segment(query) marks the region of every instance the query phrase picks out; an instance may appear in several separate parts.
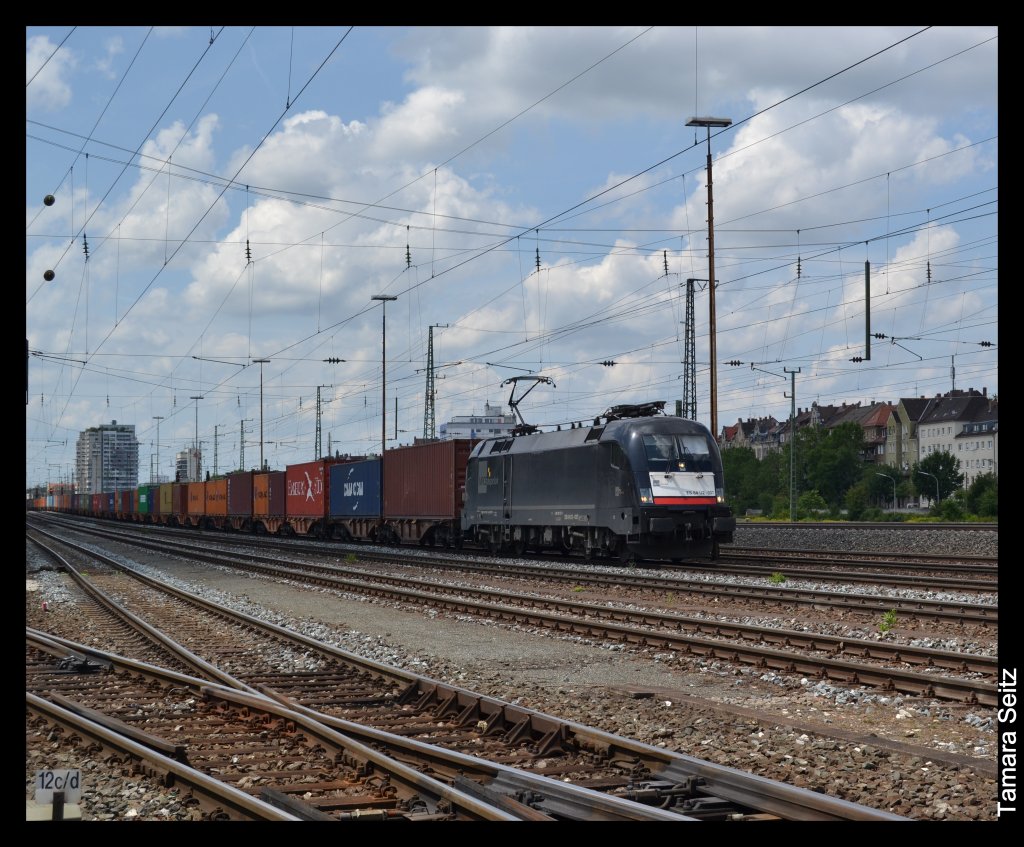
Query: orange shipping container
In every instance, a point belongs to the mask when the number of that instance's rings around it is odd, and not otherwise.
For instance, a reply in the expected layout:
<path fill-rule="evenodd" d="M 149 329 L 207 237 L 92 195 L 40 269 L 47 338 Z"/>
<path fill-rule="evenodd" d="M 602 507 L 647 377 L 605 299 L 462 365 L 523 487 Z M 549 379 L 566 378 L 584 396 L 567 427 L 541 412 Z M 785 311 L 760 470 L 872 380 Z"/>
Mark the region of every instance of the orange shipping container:
<path fill-rule="evenodd" d="M 276 517 L 285 515 L 286 499 L 287 475 L 285 471 L 272 471 L 265 473 L 258 473 L 254 475 L 254 515 Z"/>
<path fill-rule="evenodd" d="M 188 515 L 206 515 L 205 483 L 201 482 L 188 483 Z"/>
<path fill-rule="evenodd" d="M 205 514 L 212 516 L 225 516 L 227 513 L 227 478 L 206 481 L 205 486 Z"/>

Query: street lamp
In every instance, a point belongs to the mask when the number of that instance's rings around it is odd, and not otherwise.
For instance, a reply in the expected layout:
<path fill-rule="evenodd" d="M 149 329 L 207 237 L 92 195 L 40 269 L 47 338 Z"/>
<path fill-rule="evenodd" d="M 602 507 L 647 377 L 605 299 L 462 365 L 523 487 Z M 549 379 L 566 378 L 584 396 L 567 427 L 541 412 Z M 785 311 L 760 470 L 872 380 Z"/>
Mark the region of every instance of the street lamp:
<path fill-rule="evenodd" d="M 194 448 L 196 460 L 196 471 L 197 477 L 196 481 L 202 481 L 201 466 L 199 455 L 198 424 L 198 401 L 205 399 L 203 395 L 196 395 L 189 398 L 196 401 L 195 428 L 195 437 Z"/>
<path fill-rule="evenodd" d="M 264 432 L 263 427 L 263 365 L 271 361 L 265 358 L 251 360 L 260 364 L 260 428 L 260 470 L 264 470 L 263 436 Z"/>
<path fill-rule="evenodd" d="M 936 487 L 936 502 L 940 504 L 941 500 L 939 493 L 939 482 L 937 476 L 933 474 L 919 470 L 918 469 L 917 473 L 931 477 L 935 479 Z"/>
<path fill-rule="evenodd" d="M 159 482 L 159 475 L 160 461 L 159 457 L 160 445 L 160 422 L 163 418 L 163 416 L 153 416 L 153 419 L 157 421 L 157 445 L 156 456 L 157 460 L 156 475 L 156 479 L 151 479 L 151 483 L 155 482 Z"/>
<path fill-rule="evenodd" d="M 896 510 L 896 480 L 892 477 L 886 474 L 876 473 L 875 475 L 888 479 L 892 482 L 893 488 L 893 512 L 897 511 Z"/>
<path fill-rule="evenodd" d="M 717 374 L 716 357 L 717 353 L 716 334 L 714 251 L 713 216 L 712 161 L 710 143 L 710 127 L 724 128 L 732 124 L 732 119 L 708 117 L 691 117 L 686 125 L 695 127 L 702 126 L 707 129 L 707 175 L 709 246 L 709 303 L 710 363 L 710 409 L 712 434 L 717 442 L 719 435 L 717 425 Z"/>

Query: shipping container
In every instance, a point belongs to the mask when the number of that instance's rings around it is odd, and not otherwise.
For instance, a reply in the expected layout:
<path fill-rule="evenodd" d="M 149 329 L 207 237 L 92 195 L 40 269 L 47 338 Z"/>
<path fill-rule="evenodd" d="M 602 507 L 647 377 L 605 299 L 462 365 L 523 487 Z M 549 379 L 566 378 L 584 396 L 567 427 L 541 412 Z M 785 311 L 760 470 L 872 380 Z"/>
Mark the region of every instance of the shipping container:
<path fill-rule="evenodd" d="M 285 471 L 286 481 L 285 515 L 290 529 L 297 534 L 319 534 L 323 532 L 329 519 L 330 491 L 330 468 L 338 464 L 354 462 L 362 459 L 345 457 L 322 459 L 311 462 L 288 466 Z"/>
<path fill-rule="evenodd" d="M 158 514 L 159 502 L 159 486 L 154 484 L 152 485 L 143 485 L 139 486 L 139 514 L 149 516 Z"/>
<path fill-rule="evenodd" d="M 93 494 L 91 497 L 91 501 L 90 510 L 93 515 L 100 515 L 104 510 L 104 502 L 108 495 L 106 494 Z"/>
<path fill-rule="evenodd" d="M 379 517 L 381 513 L 380 490 L 381 463 L 379 459 L 372 459 L 363 461 L 334 465 L 330 467 L 329 512 L 331 518 Z"/>
<path fill-rule="evenodd" d="M 205 515 L 206 502 L 205 497 L 205 483 L 201 482 L 189 482 L 187 486 L 188 497 L 187 512 L 190 517 L 196 516 L 200 517 Z M 193 519 L 192 523 L 197 523 Z"/>
<path fill-rule="evenodd" d="M 287 466 L 286 471 L 286 492 L 285 513 L 289 519 L 294 517 L 323 518 L 327 515 L 329 478 L 324 469 L 329 467 L 323 459 L 316 461 Z"/>
<path fill-rule="evenodd" d="M 250 517 L 253 513 L 253 471 L 241 471 L 227 475 L 227 515 L 235 517 Z"/>
<path fill-rule="evenodd" d="M 261 532 L 279 533 L 286 524 L 286 504 L 287 476 L 286 471 L 270 471 L 268 472 L 255 472 L 253 480 L 253 499 L 254 531 Z"/>
<path fill-rule="evenodd" d="M 209 517 L 224 517 L 227 513 L 227 478 L 222 478 L 208 480 L 205 484 L 205 514 Z"/>
<path fill-rule="evenodd" d="M 116 511 L 116 501 L 117 495 L 115 491 L 106 495 L 105 496 L 102 506 L 103 511 L 108 515 L 113 515 Z"/>
<path fill-rule="evenodd" d="M 188 483 L 170 483 L 171 487 L 172 513 L 176 518 L 176 523 L 183 524 L 187 522 L 186 518 L 188 511 Z"/>
<path fill-rule="evenodd" d="M 460 517 L 468 458 L 475 441 L 468 439 L 450 439 L 388 450 L 384 455 L 383 515 L 387 518 L 417 518 L 452 519 Z"/>
<path fill-rule="evenodd" d="M 159 506 L 158 513 L 162 516 L 167 516 L 173 513 L 173 483 L 162 483 L 159 487 Z M 162 523 L 167 519 L 162 517 Z"/>
<path fill-rule="evenodd" d="M 117 493 L 117 506 L 116 511 L 121 516 L 131 515 L 132 511 L 133 492 L 130 490 L 125 490 Z"/>
<path fill-rule="evenodd" d="M 266 515 L 283 517 L 286 512 L 286 506 L 287 476 L 285 471 L 271 471 L 263 473 L 257 472 L 254 478 L 254 514 L 262 516 Z"/>

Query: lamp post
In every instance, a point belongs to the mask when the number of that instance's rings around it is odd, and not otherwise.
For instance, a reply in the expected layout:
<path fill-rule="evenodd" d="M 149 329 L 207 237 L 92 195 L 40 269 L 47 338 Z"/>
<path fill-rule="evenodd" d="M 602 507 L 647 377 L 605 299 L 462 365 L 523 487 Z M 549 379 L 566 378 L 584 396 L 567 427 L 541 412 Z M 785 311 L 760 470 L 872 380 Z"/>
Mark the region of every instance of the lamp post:
<path fill-rule="evenodd" d="M 893 488 L 893 512 L 897 511 L 896 510 L 896 480 L 892 477 L 886 474 L 876 473 L 876 475 L 888 479 L 892 482 Z"/>
<path fill-rule="evenodd" d="M 941 501 L 939 493 L 939 482 L 937 476 L 933 474 L 919 470 L 917 472 L 920 474 L 931 477 L 935 480 L 936 488 L 936 502 L 940 503 Z"/>
<path fill-rule="evenodd" d="M 196 471 L 197 479 L 194 481 L 202 481 L 201 466 L 199 455 L 198 424 L 198 402 L 205 397 L 201 395 L 196 395 L 189 398 L 196 401 L 195 426 L 195 435 L 194 448 L 196 460 Z"/>
<path fill-rule="evenodd" d="M 717 359 L 715 300 L 714 245 L 713 224 L 713 201 L 712 160 L 710 144 L 710 127 L 724 128 L 731 125 L 732 119 L 708 117 L 691 117 L 686 125 L 695 127 L 702 126 L 707 129 L 707 174 L 709 249 L 709 298 L 710 406 L 711 426 L 712 434 L 717 442 L 719 438 L 717 423 Z"/>
<path fill-rule="evenodd" d="M 151 483 L 158 482 L 159 478 L 160 458 L 159 460 L 160 442 L 160 422 L 163 418 L 163 416 L 153 416 L 153 419 L 157 421 L 157 433 L 156 456 L 157 461 L 156 464 L 156 479 L 151 479 Z"/>
<path fill-rule="evenodd" d="M 264 470 L 263 436 L 264 434 L 263 423 L 263 365 L 271 361 L 265 358 L 251 360 L 260 364 L 260 454 L 260 470 Z"/>

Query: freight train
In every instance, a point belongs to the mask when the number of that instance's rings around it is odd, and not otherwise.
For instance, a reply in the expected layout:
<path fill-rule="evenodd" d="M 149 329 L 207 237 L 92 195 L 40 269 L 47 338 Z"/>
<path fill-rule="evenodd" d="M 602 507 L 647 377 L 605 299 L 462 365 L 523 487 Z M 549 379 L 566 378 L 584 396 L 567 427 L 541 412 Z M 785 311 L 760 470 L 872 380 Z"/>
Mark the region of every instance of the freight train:
<path fill-rule="evenodd" d="M 542 432 L 526 425 L 508 437 L 430 441 L 389 450 L 380 458 L 338 456 L 289 466 L 283 471 L 240 471 L 203 482 L 148 485 L 115 493 L 54 495 L 32 501 L 33 508 L 170 526 L 311 537 L 334 540 L 449 547 L 480 546 L 497 555 L 549 551 L 622 561 L 718 557 L 719 544 L 732 542 L 736 521 L 724 498 L 724 479 L 719 448 L 707 428 L 696 422 L 663 414 L 664 401 L 613 407 L 589 424 Z"/>

